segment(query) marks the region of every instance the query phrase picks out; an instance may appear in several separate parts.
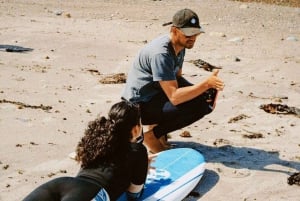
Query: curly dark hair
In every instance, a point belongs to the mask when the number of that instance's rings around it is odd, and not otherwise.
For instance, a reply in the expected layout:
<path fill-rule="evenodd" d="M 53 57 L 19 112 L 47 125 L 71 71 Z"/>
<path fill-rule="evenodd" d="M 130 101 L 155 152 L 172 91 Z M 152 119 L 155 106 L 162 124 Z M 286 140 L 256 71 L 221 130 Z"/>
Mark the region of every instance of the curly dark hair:
<path fill-rule="evenodd" d="M 83 136 L 77 146 L 76 151 L 76 160 L 81 163 L 81 168 L 88 168 L 97 166 L 97 164 L 101 163 L 112 162 L 117 161 L 125 157 L 129 150 L 130 146 L 130 139 L 132 138 L 131 131 L 134 126 L 139 125 L 140 121 L 140 115 L 139 108 L 135 105 L 127 101 L 122 101 L 113 105 L 110 110 L 108 114 L 108 118 L 102 116 L 98 118 L 93 121 L 89 122 L 88 126 Z"/>

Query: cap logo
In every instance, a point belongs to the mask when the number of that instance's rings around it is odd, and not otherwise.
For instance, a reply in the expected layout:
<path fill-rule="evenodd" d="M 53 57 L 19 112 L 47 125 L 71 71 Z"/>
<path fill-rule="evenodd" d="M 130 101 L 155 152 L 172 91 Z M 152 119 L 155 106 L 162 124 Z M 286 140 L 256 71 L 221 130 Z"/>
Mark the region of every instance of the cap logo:
<path fill-rule="evenodd" d="M 196 20 L 197 19 L 193 18 L 189 21 L 193 24 L 197 23 L 196 22 Z"/>

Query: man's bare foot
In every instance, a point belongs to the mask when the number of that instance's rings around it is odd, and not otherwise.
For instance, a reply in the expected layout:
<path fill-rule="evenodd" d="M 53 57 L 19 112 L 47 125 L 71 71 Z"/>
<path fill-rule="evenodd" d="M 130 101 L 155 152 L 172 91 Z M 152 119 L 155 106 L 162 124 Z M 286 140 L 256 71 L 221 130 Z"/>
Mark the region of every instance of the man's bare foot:
<path fill-rule="evenodd" d="M 161 144 L 162 143 L 158 140 L 160 139 L 157 139 L 152 131 L 153 130 L 149 131 L 145 133 L 144 134 L 144 144 L 150 151 L 150 152 L 154 154 L 165 150 L 167 149 Z"/>

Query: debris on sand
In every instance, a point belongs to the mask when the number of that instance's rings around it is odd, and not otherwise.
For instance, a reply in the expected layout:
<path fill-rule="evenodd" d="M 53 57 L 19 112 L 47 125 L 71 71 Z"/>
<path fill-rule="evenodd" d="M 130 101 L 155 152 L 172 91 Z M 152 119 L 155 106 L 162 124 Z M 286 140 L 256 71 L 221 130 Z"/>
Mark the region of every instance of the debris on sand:
<path fill-rule="evenodd" d="M 31 48 L 25 48 L 20 46 L 10 45 L 0 45 L 0 50 L 3 49 L 7 52 L 14 52 L 18 53 L 32 51 L 34 50 Z"/>
<path fill-rule="evenodd" d="M 253 94 L 255 93 L 251 92 L 250 92 L 248 96 L 252 98 L 267 99 L 269 99 L 276 102 L 283 102 L 281 101 L 286 100 L 289 98 L 286 96 L 278 96 L 264 97 L 260 97 Z"/>
<path fill-rule="evenodd" d="M 3 166 L 3 169 L 6 170 L 9 168 L 9 165 L 7 164 Z"/>
<path fill-rule="evenodd" d="M 295 173 L 289 177 L 287 182 L 290 186 L 291 185 L 295 184 L 300 186 L 300 172 L 296 173 Z"/>
<path fill-rule="evenodd" d="M 232 118 L 227 122 L 230 123 L 234 123 L 240 120 L 245 119 L 250 117 L 244 114 L 241 114 L 237 116 Z"/>
<path fill-rule="evenodd" d="M 273 114 L 288 114 L 297 115 L 295 116 L 300 117 L 300 109 L 295 107 L 290 107 L 287 105 L 279 104 L 275 104 L 271 103 L 269 104 L 264 104 L 260 105 L 260 109 L 263 109 L 265 112 Z"/>
<path fill-rule="evenodd" d="M 65 174 L 67 173 L 67 170 L 60 170 L 56 172 L 51 172 L 46 175 L 50 178 L 60 173 Z"/>
<path fill-rule="evenodd" d="M 92 74 L 101 75 L 101 73 L 96 69 L 88 69 L 86 70 Z"/>
<path fill-rule="evenodd" d="M 245 138 L 254 139 L 263 138 L 263 134 L 259 133 L 255 133 L 251 134 L 244 134 L 243 137 Z"/>
<path fill-rule="evenodd" d="M 184 131 L 179 135 L 182 137 L 188 138 L 186 137 L 192 137 L 189 131 Z"/>
<path fill-rule="evenodd" d="M 18 109 L 23 109 L 25 106 L 25 108 L 40 109 L 47 111 L 48 111 L 52 109 L 52 106 L 44 106 L 43 104 L 37 105 L 31 105 L 20 102 L 7 100 L 5 99 L 1 100 L 0 99 L 0 103 L 8 103 L 18 105 Z"/>
<path fill-rule="evenodd" d="M 215 69 L 222 69 L 222 67 L 218 67 L 211 64 L 201 59 L 196 59 L 198 60 L 193 60 L 187 61 L 193 64 L 197 67 L 202 68 L 207 71 L 211 71 L 210 72 Z"/>
<path fill-rule="evenodd" d="M 250 131 L 243 129 L 245 131 L 250 134 L 244 134 L 243 136 L 244 138 L 255 139 L 260 138 L 264 138 L 263 134 L 262 133 Z"/>
<path fill-rule="evenodd" d="M 300 2 L 296 0 L 235 0 L 233 1 L 249 2 L 256 2 L 270 4 L 283 6 L 298 7 L 300 6 Z"/>
<path fill-rule="evenodd" d="M 221 139 L 223 138 L 219 139 L 216 139 L 213 143 L 213 145 L 217 146 L 221 144 L 230 144 L 230 141 L 226 139 Z"/>
<path fill-rule="evenodd" d="M 196 198 L 200 198 L 201 196 L 201 194 L 199 192 L 193 191 L 191 192 L 190 192 L 188 196 L 191 196 Z"/>
<path fill-rule="evenodd" d="M 118 73 L 116 74 L 115 74 L 107 76 L 100 80 L 100 83 L 105 84 L 118 84 L 125 83 L 126 81 L 126 77 L 125 73 Z"/>

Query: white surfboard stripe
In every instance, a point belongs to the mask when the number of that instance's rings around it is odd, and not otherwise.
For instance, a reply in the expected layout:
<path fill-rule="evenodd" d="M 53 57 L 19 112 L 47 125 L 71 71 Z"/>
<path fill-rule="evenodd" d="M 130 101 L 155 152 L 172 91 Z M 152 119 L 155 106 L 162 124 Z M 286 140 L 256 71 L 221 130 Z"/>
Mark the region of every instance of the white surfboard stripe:
<path fill-rule="evenodd" d="M 187 156 L 185 155 L 187 155 L 191 152 L 195 150 L 189 150 L 187 151 L 180 157 L 175 160 L 171 163 L 170 163 L 167 165 L 163 167 L 160 168 L 163 169 L 167 169 L 167 167 L 171 166 L 178 161 L 185 157 Z"/>

